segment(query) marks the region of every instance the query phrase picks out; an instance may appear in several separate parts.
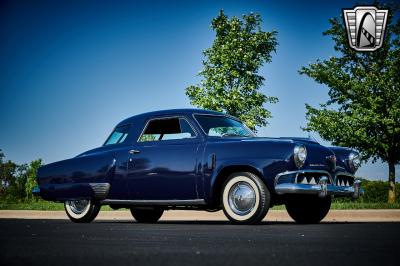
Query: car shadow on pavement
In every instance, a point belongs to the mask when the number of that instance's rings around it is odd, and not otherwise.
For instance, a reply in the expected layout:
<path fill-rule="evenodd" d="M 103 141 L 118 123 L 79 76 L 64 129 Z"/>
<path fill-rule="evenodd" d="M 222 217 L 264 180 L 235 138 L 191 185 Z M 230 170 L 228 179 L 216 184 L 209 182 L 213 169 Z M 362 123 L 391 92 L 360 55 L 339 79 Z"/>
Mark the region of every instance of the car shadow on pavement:
<path fill-rule="evenodd" d="M 203 220 L 199 221 L 172 221 L 165 220 L 155 223 L 151 224 L 151 223 L 145 225 L 228 225 L 247 226 L 245 225 L 235 224 L 228 221 Z M 288 225 L 307 225 L 305 224 L 298 224 L 293 221 L 262 221 L 261 223 L 249 226 L 255 226 Z M 134 220 L 98 220 L 93 223 L 99 223 L 106 224 L 104 223 L 121 224 L 138 224 L 143 225 L 143 223 L 138 223 Z M 322 225 L 355 224 L 368 223 L 376 223 L 374 222 L 354 222 L 332 221 L 325 221 L 327 222 L 322 221 L 322 222 L 318 224 Z"/>

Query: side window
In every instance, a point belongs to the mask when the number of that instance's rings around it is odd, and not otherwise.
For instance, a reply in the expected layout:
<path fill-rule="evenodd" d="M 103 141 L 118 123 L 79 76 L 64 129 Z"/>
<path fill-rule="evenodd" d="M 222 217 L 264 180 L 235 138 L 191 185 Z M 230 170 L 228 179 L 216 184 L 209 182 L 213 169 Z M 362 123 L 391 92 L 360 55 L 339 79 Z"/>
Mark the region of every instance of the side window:
<path fill-rule="evenodd" d="M 195 137 L 196 135 L 191 127 L 185 119 L 181 118 L 168 118 L 166 119 L 156 119 L 149 122 L 145 130 L 139 140 L 140 142 L 153 141 L 157 141 L 172 140 L 190 138 Z"/>
<path fill-rule="evenodd" d="M 123 125 L 125 126 L 120 126 L 115 128 L 113 132 L 111 134 L 106 141 L 104 145 L 109 145 L 114 144 L 121 143 L 127 138 L 130 127 L 130 125 Z"/>

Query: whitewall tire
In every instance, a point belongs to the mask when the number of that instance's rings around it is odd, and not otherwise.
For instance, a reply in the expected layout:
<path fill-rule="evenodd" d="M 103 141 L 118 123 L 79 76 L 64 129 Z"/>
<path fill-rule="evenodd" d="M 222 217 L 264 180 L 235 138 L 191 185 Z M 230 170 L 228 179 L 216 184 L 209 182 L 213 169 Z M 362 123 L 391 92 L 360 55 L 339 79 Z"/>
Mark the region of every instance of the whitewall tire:
<path fill-rule="evenodd" d="M 270 194 L 266 186 L 260 178 L 252 173 L 248 172 L 240 172 L 230 175 L 223 186 L 222 197 L 222 204 L 224 212 L 228 219 L 234 223 L 247 224 L 252 224 L 260 222 L 264 218 L 268 211 L 270 204 Z"/>
<path fill-rule="evenodd" d="M 90 200 L 86 199 L 82 199 L 80 200 L 68 200 L 64 202 L 64 207 L 67 215 L 71 221 L 78 223 L 88 223 L 94 220 L 99 212 L 100 210 L 100 205 L 97 204 Z"/>

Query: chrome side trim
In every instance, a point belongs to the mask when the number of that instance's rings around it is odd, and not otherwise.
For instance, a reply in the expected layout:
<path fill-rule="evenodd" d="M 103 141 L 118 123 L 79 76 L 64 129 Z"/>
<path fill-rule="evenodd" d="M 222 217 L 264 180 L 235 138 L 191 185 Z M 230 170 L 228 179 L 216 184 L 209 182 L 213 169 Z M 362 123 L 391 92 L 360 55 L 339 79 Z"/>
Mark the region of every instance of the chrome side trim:
<path fill-rule="evenodd" d="M 126 200 L 110 199 L 106 199 L 99 202 L 102 204 L 111 204 L 130 205 L 134 205 L 145 206 L 154 205 L 173 206 L 185 206 L 200 205 L 204 205 L 207 203 L 202 199 L 180 200 Z"/>

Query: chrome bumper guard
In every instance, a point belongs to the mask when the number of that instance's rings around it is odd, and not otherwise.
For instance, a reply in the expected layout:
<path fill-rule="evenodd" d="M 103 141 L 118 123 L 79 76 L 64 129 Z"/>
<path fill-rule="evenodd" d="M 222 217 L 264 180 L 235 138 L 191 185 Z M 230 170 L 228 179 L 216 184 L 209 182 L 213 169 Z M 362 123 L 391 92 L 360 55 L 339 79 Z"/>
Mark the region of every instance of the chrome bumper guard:
<path fill-rule="evenodd" d="M 365 192 L 361 187 L 361 181 L 355 180 L 352 186 L 342 186 L 334 185 L 334 181 L 331 176 L 329 172 L 323 171 L 302 170 L 300 171 L 286 172 L 277 175 L 275 179 L 275 190 L 277 194 L 314 194 L 320 197 L 324 197 L 328 195 L 343 196 L 347 196 L 351 197 L 355 199 L 359 198 Z M 279 183 L 279 178 L 289 175 L 295 175 L 295 183 L 299 174 L 307 174 L 324 174 L 320 178 L 317 184 L 290 183 Z"/>

